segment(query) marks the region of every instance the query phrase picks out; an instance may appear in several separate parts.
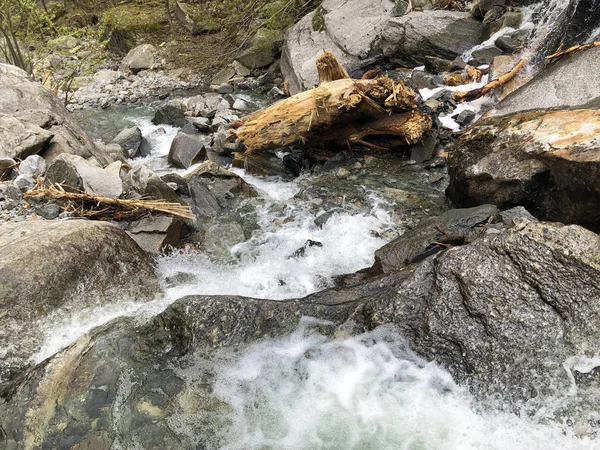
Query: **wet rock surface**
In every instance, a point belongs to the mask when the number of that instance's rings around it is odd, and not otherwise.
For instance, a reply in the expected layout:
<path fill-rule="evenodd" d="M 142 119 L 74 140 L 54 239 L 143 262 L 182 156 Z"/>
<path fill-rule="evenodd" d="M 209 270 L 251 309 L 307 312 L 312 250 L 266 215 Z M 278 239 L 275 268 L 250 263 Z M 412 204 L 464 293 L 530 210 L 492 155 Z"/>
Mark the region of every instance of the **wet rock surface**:
<path fill-rule="evenodd" d="M 0 406 L 1 429 L 12 431 L 3 436 L 4 441 L 17 448 L 35 445 L 59 447 L 95 442 L 125 445 L 139 444 L 147 448 L 187 448 L 191 445 L 218 446 L 220 427 L 229 407 L 210 392 L 215 363 L 257 339 L 293 332 L 303 315 L 331 320 L 332 326 L 319 325 L 321 333 L 346 335 L 372 329 L 381 324 L 395 323 L 418 353 L 445 366 L 459 382 L 467 384 L 475 394 L 484 399 L 493 394 L 507 410 L 517 410 L 548 399 L 559 388 L 571 385 L 573 366 L 563 365 L 574 355 L 584 354 L 598 345 L 598 329 L 585 325 L 599 317 L 600 286 L 598 282 L 600 237 L 578 226 L 531 222 L 523 219 L 505 230 L 489 230 L 469 245 L 455 247 L 410 267 L 348 289 L 328 290 L 297 301 L 269 301 L 235 297 L 185 297 L 145 324 L 124 318 L 100 329 L 29 372 L 19 384 L 2 393 L 7 403 Z M 594 414 L 589 397 L 598 396 L 589 380 L 576 376 L 586 393 L 565 399 L 561 412 L 583 426 Z M 185 429 L 175 425 L 191 412 L 197 420 L 186 421 Z"/>
<path fill-rule="evenodd" d="M 565 57 L 551 64 L 541 73 L 528 83 L 508 96 L 495 107 L 495 115 L 505 115 L 529 111 L 552 109 L 571 109 L 600 108 L 600 48 L 593 48 L 588 50 Z"/>
<path fill-rule="evenodd" d="M 41 343 L 41 329 L 33 323 L 43 324 L 46 317 L 58 312 L 59 308 L 80 308 L 120 301 L 124 297 L 138 301 L 149 300 L 160 291 L 153 269 L 142 250 L 127 235 L 114 225 L 83 220 L 55 221 L 37 220 L 0 226 L 0 241 L 3 250 L 0 265 L 0 340 L 2 351 L 2 361 L 0 365 L 0 385 L 5 384 L 11 376 L 22 370 Z"/>

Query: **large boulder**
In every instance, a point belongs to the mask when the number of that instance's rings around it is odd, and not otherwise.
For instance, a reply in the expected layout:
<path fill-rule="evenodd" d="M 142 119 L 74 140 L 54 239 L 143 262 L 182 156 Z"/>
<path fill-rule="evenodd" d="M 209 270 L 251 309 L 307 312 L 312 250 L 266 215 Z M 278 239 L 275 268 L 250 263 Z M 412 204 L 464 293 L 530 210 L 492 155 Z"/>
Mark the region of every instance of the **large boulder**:
<path fill-rule="evenodd" d="M 300 300 L 272 301 L 226 296 L 199 296 L 182 298 L 145 324 L 124 318 L 91 334 L 30 372 L 3 394 L 8 402 L 0 406 L 0 429 L 12 431 L 4 437 L 9 448 L 106 448 L 116 441 L 122 447 L 161 448 L 219 448 L 225 446 L 232 413 L 237 408 L 219 396 L 214 384 L 232 359 L 242 357 L 249 342 L 293 332 L 307 315 L 327 320 L 314 323 L 315 332 L 340 337 L 371 330 L 383 324 L 394 324 L 417 353 L 446 367 L 458 382 L 467 385 L 479 397 L 495 399 L 494 407 L 515 411 L 526 402 L 530 413 L 544 407 L 544 417 L 566 418 L 582 433 L 593 431 L 600 391 L 591 363 L 600 342 L 600 331 L 596 325 L 600 319 L 600 237 L 582 227 L 522 220 L 504 231 L 489 230 L 472 244 L 452 248 L 405 270 L 386 275 L 349 289 L 324 291 Z M 293 372 L 300 378 L 306 374 L 295 370 L 316 356 L 297 345 Z M 560 392 L 571 393 L 562 397 L 558 411 L 548 411 L 548 401 Z M 260 366 L 253 364 L 250 378 L 261 375 Z M 285 389 L 294 388 L 286 378 Z M 442 391 L 447 381 L 438 380 Z"/>
<path fill-rule="evenodd" d="M 206 149 L 203 140 L 198 136 L 194 136 L 181 132 L 179 132 L 175 137 L 172 142 L 169 153 L 168 158 L 169 163 L 178 168 L 186 169 L 196 163 L 206 159 Z"/>
<path fill-rule="evenodd" d="M 103 158 L 103 154 L 97 150 L 94 144 L 77 123 L 69 114 L 61 101 L 51 92 L 38 83 L 31 80 L 26 73 L 21 70 L 5 64 L 0 64 L 0 115 L 3 121 L 12 121 L 13 125 L 6 127 L 0 126 L 0 156 L 5 153 L 7 142 L 15 141 L 12 152 L 18 152 L 25 157 L 33 153 L 39 152 L 48 161 L 63 153 L 74 154 L 87 158 L 94 156 L 103 164 L 109 164 Z M 12 128 L 17 136 L 9 137 L 6 133 Z"/>
<path fill-rule="evenodd" d="M 550 65 L 532 80 L 507 96 L 495 108 L 495 115 L 505 115 L 528 111 L 551 109 L 569 109 L 600 108 L 600 48 L 593 48 L 588 50 L 567 56 Z"/>
<path fill-rule="evenodd" d="M 315 63 L 317 59 L 324 50 L 330 50 L 353 76 L 360 75 L 363 69 L 381 59 L 380 42 L 382 28 L 392 16 L 395 5 L 392 0 L 325 0 L 319 8 L 306 16 L 287 32 L 283 48 L 281 64 L 282 73 L 288 82 L 291 94 L 313 87 L 318 81 Z"/>
<path fill-rule="evenodd" d="M 130 71 L 134 73 L 144 70 L 156 68 L 159 61 L 157 50 L 152 44 L 143 44 L 129 51 L 129 52 L 122 61 L 120 68 L 121 72 L 126 72 Z"/>
<path fill-rule="evenodd" d="M 129 158 L 133 158 L 139 156 L 140 148 L 142 141 L 142 134 L 139 127 L 135 126 L 129 127 L 124 129 L 115 136 L 111 142 L 111 144 L 118 144 L 125 151 Z"/>
<path fill-rule="evenodd" d="M 424 64 L 427 56 L 452 60 L 486 39 L 485 33 L 486 29 L 485 25 L 474 19 L 466 12 L 435 10 L 437 11 L 412 12 L 403 16 L 390 19 L 382 30 L 382 51 L 385 56 L 398 63 L 413 66 Z"/>
<path fill-rule="evenodd" d="M 128 300 L 142 301 L 150 299 L 159 292 L 159 286 L 152 267 L 140 247 L 117 227 L 111 224 L 84 220 L 54 221 L 39 220 L 5 225 L 0 228 L 0 243 L 2 250 L 0 261 L 0 356 L 0 386 L 27 364 L 30 357 L 39 349 L 47 322 L 53 314 L 58 314 L 60 308 L 80 310 Z"/>
<path fill-rule="evenodd" d="M 503 207 L 522 205 L 540 219 L 600 226 L 600 139 L 600 110 L 576 110 L 523 113 L 484 119 L 479 121 L 462 135 L 450 150 L 448 163 L 451 180 L 447 192 L 454 204 L 461 207 L 490 203 Z"/>

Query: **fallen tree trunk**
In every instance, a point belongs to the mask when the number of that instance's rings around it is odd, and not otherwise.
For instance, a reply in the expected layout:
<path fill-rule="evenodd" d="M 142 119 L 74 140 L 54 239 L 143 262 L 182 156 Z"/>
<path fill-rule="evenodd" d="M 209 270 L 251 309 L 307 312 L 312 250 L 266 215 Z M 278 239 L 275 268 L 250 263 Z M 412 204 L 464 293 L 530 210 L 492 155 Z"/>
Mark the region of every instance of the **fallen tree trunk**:
<path fill-rule="evenodd" d="M 389 148 L 366 141 L 373 136 L 393 137 L 395 145 L 415 144 L 432 125 L 431 117 L 417 110 L 416 93 L 399 79 L 393 80 L 387 77 L 357 80 L 348 78 L 348 74 L 331 53 L 326 52 L 317 62 L 321 84 L 315 88 L 295 95 L 250 115 L 244 119 L 240 127 L 232 132 L 232 137 L 240 140 L 246 148 L 246 154 L 302 143 L 318 146 L 330 144 L 341 146 L 363 145 L 374 148 Z"/>

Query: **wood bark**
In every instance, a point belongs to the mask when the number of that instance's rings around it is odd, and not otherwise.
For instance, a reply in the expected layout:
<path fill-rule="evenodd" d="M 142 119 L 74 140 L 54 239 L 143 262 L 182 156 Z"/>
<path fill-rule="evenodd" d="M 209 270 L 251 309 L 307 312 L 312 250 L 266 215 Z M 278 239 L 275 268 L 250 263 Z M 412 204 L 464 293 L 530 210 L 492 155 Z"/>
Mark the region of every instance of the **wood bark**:
<path fill-rule="evenodd" d="M 364 146 L 388 150 L 390 146 L 368 142 L 371 137 L 388 137 L 394 145 L 415 144 L 432 125 L 432 120 L 428 115 L 417 110 L 416 94 L 399 79 L 393 80 L 387 77 L 357 80 L 349 78 L 347 73 L 331 53 L 326 52 L 317 62 L 320 83 L 318 87 L 292 96 L 246 117 L 239 128 L 233 132 L 233 137 L 238 139 L 246 146 L 246 154 L 303 143 L 313 146 L 333 145 L 343 147 Z"/>

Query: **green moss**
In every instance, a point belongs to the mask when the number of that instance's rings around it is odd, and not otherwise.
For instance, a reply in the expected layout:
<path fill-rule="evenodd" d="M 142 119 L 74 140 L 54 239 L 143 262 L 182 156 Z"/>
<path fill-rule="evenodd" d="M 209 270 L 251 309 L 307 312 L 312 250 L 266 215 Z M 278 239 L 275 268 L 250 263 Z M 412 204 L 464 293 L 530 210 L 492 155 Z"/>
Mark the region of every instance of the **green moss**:
<path fill-rule="evenodd" d="M 168 20 L 163 3 L 156 1 L 152 1 L 144 3 L 139 3 L 135 2 L 122 4 L 115 7 L 110 8 L 104 12 L 104 17 L 106 24 L 116 30 L 132 33 L 140 33 L 155 32 L 163 30 L 169 26 Z"/>
<path fill-rule="evenodd" d="M 313 14 L 312 23 L 312 27 L 314 31 L 319 32 L 324 30 L 325 28 L 325 24 L 323 12 L 323 9 L 320 5 L 316 10 L 314 16 Z"/>

